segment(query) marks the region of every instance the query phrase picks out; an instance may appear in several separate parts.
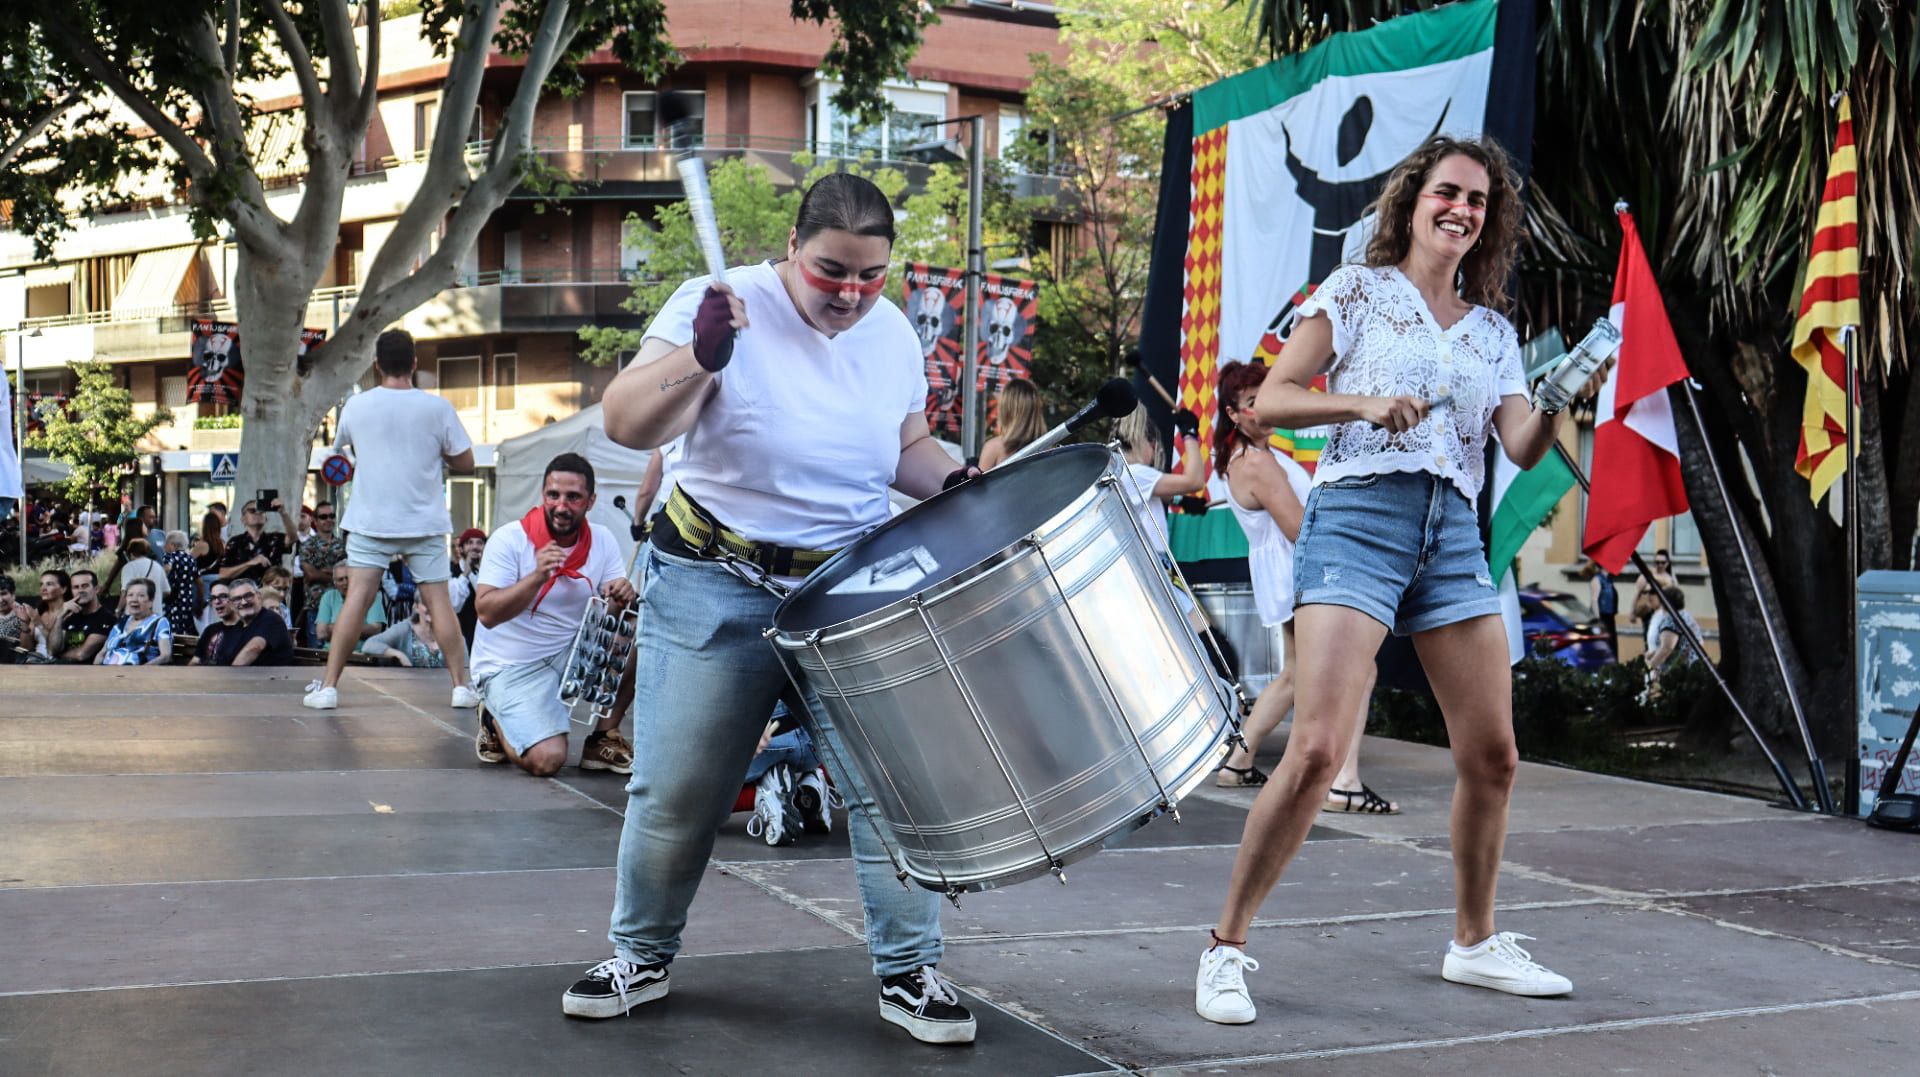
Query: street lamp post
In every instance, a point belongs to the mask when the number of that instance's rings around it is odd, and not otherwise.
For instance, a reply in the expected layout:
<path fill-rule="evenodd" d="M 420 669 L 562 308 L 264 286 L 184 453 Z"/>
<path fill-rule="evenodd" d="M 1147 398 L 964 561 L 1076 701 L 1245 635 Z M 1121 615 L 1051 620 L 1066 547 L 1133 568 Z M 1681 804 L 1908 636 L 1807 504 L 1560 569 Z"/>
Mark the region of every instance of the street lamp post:
<path fill-rule="evenodd" d="M 16 343 L 16 370 L 14 400 L 14 431 L 16 443 L 16 460 L 24 472 L 26 456 L 25 438 L 26 434 L 25 398 L 26 391 L 24 355 L 26 338 L 42 336 L 41 329 L 35 328 L 30 335 L 21 333 L 18 326 L 15 331 Z M 25 496 L 24 475 L 21 503 L 16 509 L 17 520 L 19 563 L 24 570 L 28 565 L 27 513 L 31 503 Z"/>

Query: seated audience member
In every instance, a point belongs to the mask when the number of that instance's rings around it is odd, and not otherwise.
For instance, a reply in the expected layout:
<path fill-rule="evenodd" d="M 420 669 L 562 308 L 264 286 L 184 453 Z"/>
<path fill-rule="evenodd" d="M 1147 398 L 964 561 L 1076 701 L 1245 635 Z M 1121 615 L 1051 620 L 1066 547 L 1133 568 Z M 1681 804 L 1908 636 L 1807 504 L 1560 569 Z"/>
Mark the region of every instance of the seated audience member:
<path fill-rule="evenodd" d="M 291 631 L 296 624 L 290 604 L 293 591 L 294 574 L 286 568 L 275 566 L 267 571 L 261 581 L 263 607 L 279 615 Z"/>
<path fill-rule="evenodd" d="M 282 666 L 290 664 L 293 654 L 292 639 L 285 623 L 279 616 L 262 610 L 259 586 L 252 581 L 242 578 L 230 582 L 230 601 L 238 622 L 224 631 L 213 664 L 228 666 Z"/>
<path fill-rule="evenodd" d="M 833 809 L 841 804 L 838 793 L 831 788 L 807 730 L 797 726 L 780 733 L 781 726 L 792 722 L 785 704 L 781 703 L 766 726 L 756 754 L 746 773 L 745 784 L 756 787 L 753 818 L 748 823 L 748 835 L 761 838 L 770 846 L 792 845 L 801 832 L 830 833 Z"/>
<path fill-rule="evenodd" d="M 102 606 L 98 599 L 98 580 L 93 570 L 81 569 L 71 574 L 71 596 L 63 606 L 57 635 L 51 643 L 60 649 L 54 656 L 57 661 L 72 664 L 90 664 L 103 646 L 116 621 L 112 611 Z"/>
<path fill-rule="evenodd" d="M 400 665 L 412 668 L 445 668 L 445 657 L 433 632 L 430 610 L 424 605 L 417 605 L 409 619 L 398 623 L 366 640 L 362 647 L 363 653 L 391 660 Z"/>
<path fill-rule="evenodd" d="M 167 578 L 168 590 L 162 604 L 175 635 L 192 635 L 196 626 L 195 619 L 199 611 L 201 590 L 198 567 L 194 558 L 188 551 L 188 537 L 185 531 L 168 531 L 160 561 Z"/>
<path fill-rule="evenodd" d="M 16 602 L 15 585 L 11 576 L 0 574 L 0 663 L 24 663 L 46 660 L 45 637 L 36 610 L 22 602 Z"/>
<path fill-rule="evenodd" d="M 304 597 L 300 613 L 301 637 L 311 645 L 318 646 L 315 629 L 320 602 L 331 587 L 334 567 L 345 562 L 346 536 L 336 530 L 337 510 L 333 504 L 323 502 L 313 512 L 313 533 L 302 541 L 298 548 L 298 560 L 304 585 Z"/>
<path fill-rule="evenodd" d="M 124 614 L 112 629 L 95 662 L 102 665 L 139 665 L 162 664 L 172 661 L 173 643 L 170 622 L 154 605 L 156 587 L 150 579 L 139 578 L 129 581 L 123 596 Z"/>
<path fill-rule="evenodd" d="M 334 566 L 332 573 L 332 586 L 322 597 L 316 616 L 315 640 L 323 648 L 331 648 L 334 629 L 344 605 L 350 573 L 347 564 L 343 561 Z M 387 624 L 388 619 L 383 597 L 376 594 L 367 612 L 354 645 L 355 651 L 362 650 L 365 640 L 377 635 Z"/>
<path fill-rule="evenodd" d="M 210 586 L 206 619 L 201 626 L 199 639 L 190 665 L 213 665 L 225 633 L 238 625 L 238 617 L 231 600 L 229 584 L 224 581 L 217 581 Z"/>
<path fill-rule="evenodd" d="M 156 609 L 163 609 L 170 596 L 171 584 L 165 567 L 153 558 L 151 546 L 145 538 L 136 537 L 129 540 L 123 548 L 126 559 L 118 577 L 117 585 L 120 593 L 119 611 L 125 613 L 125 596 L 130 582 L 136 579 L 144 579 L 151 583 L 156 594 L 153 603 Z"/>

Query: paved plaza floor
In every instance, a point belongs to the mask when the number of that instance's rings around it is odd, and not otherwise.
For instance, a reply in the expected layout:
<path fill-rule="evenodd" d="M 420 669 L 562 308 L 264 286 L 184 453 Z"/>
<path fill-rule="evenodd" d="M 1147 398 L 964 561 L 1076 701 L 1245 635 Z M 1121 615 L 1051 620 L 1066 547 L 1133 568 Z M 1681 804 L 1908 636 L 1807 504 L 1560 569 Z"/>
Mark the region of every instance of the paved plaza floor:
<path fill-rule="evenodd" d="M 623 780 L 569 768 L 552 781 L 474 762 L 472 713 L 449 710 L 440 673 L 352 669 L 335 713 L 303 711 L 299 692 L 313 671 L 3 667 L 0 703 L 0 1074 L 986 1074 L 996 1077 L 1122 1072 L 1429 1074 L 1915 1074 L 1920 1063 L 1920 840 L 1732 798 L 1532 765 L 1522 767 L 1501 891 L 1501 928 L 1535 936 L 1534 956 L 1576 981 L 1570 998 L 1522 999 L 1443 982 L 1438 968 L 1452 925 L 1446 813 L 1452 777 L 1443 749 L 1369 739 L 1367 780 L 1406 809 L 1391 819 L 1328 815 L 1252 931 L 1258 1023 L 1223 1028 L 1193 1015 L 1193 979 L 1252 793 L 1207 788 L 1118 848 L 1072 866 L 1065 887 L 1048 878 L 969 897 L 945 914 L 948 971 L 980 1018 L 976 1045 L 925 1047 L 878 1019 L 844 830 L 778 850 L 746 837 L 743 815 L 726 824 L 692 915 L 670 997 L 617 1021 L 565 1019 L 558 996 L 586 965 L 605 958 Z"/>

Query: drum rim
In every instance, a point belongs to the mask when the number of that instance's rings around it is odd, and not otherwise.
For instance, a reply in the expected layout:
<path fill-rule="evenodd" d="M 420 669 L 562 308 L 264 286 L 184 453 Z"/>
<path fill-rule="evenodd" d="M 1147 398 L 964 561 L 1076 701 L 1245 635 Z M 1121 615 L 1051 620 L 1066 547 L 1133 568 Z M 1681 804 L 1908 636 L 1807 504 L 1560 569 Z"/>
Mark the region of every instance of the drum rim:
<path fill-rule="evenodd" d="M 1027 540 L 1023 538 L 990 553 L 971 566 L 933 587 L 908 593 L 876 609 L 835 623 L 798 631 L 778 628 L 780 613 L 795 597 L 790 594 L 774 612 L 768 638 L 778 646 L 799 650 L 840 641 L 916 615 L 913 604 L 916 599 L 923 605 L 941 601 L 989 578 L 1014 563 L 1015 558 L 1004 556 Z M 1117 474 L 1123 459 L 1109 446 L 1095 446 L 1105 449 L 1109 460 L 1100 478 L 1041 524 L 1030 534 L 1052 535 L 1094 509 L 1105 494 L 1103 479 Z M 1032 459 L 1041 459 L 1053 454 L 1088 447 L 1084 444 L 1057 447 L 1035 455 Z M 843 551 L 814 571 L 821 571 L 847 552 Z M 1113 486 L 1113 495 L 1121 497 L 1124 505 L 1124 496 Z"/>

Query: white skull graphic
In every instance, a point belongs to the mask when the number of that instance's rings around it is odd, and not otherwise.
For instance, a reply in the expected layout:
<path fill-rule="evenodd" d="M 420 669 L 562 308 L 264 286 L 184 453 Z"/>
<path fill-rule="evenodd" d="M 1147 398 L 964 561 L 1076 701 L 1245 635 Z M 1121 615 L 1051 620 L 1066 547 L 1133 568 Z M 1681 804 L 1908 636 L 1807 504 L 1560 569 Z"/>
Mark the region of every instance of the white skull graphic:
<path fill-rule="evenodd" d="M 229 363 L 229 355 L 233 341 L 229 334 L 217 332 L 208 336 L 204 343 L 201 358 L 201 363 L 205 378 L 216 379 L 222 376 Z"/>
<path fill-rule="evenodd" d="M 948 304 L 945 294 L 937 288 L 926 288 L 916 293 L 914 301 L 913 322 L 921 343 L 924 357 L 933 353 L 942 334 L 944 326 L 944 311 Z"/>
<path fill-rule="evenodd" d="M 1009 351 L 1016 341 L 1019 316 L 1017 303 L 1009 297 L 1002 297 L 995 300 L 990 310 L 987 327 L 988 361 L 997 365 L 1005 363 Z"/>

